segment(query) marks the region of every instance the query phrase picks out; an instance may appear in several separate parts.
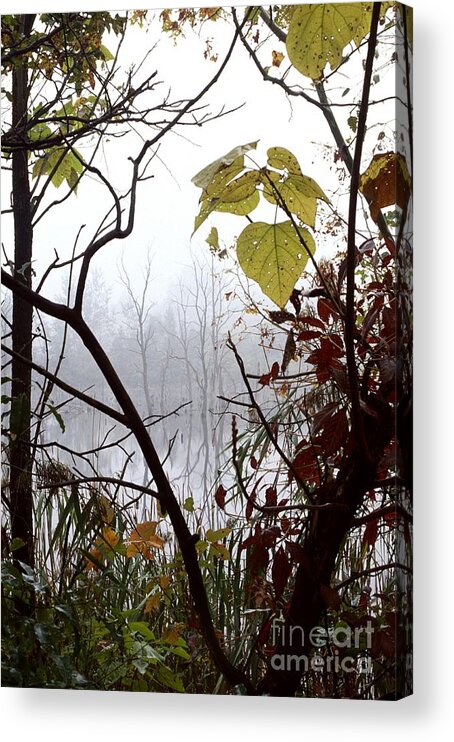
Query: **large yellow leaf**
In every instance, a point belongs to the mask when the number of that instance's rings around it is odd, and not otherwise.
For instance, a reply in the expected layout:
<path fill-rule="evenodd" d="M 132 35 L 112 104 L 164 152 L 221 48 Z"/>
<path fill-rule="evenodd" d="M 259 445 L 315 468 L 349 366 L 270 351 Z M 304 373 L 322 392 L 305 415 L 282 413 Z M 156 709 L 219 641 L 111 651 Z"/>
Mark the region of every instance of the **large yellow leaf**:
<path fill-rule="evenodd" d="M 282 183 L 275 184 L 272 189 L 265 186 L 263 192 L 265 199 L 272 203 L 276 203 L 282 207 L 282 200 L 290 212 L 296 215 L 301 222 L 311 227 L 315 227 L 315 221 L 317 205 L 316 199 L 312 197 L 306 197 L 299 191 L 293 179 L 289 177 Z"/>
<path fill-rule="evenodd" d="M 297 6 L 292 16 L 286 42 L 287 51 L 291 62 L 300 73 L 315 80 L 319 78 L 328 63 L 332 70 L 336 69 L 342 60 L 342 52 L 347 45 L 354 40 L 357 44 L 369 31 L 372 3 L 318 3 Z"/>
<path fill-rule="evenodd" d="M 258 283 L 265 294 L 281 308 L 285 306 L 309 259 L 307 251 L 301 242 L 300 238 L 291 221 L 281 223 L 271 224 L 259 222 L 248 225 L 239 236 L 237 242 L 237 254 L 239 262 L 246 276 Z M 316 248 L 312 235 L 307 229 L 301 228 L 300 233 L 308 249 L 313 254 Z"/>

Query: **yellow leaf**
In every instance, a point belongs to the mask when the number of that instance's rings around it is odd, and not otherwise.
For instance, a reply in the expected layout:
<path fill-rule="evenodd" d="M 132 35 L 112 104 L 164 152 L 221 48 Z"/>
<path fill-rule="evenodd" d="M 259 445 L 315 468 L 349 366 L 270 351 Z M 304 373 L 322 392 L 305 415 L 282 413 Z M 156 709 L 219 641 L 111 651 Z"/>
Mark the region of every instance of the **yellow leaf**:
<path fill-rule="evenodd" d="M 161 599 L 160 593 L 156 592 L 149 597 L 144 607 L 144 614 L 150 613 L 158 609 Z"/>
<path fill-rule="evenodd" d="M 272 53 L 272 66 L 279 67 L 282 62 L 284 58 L 284 54 L 280 52 L 273 50 Z"/>
<path fill-rule="evenodd" d="M 94 549 L 90 550 L 89 554 L 95 558 L 96 562 L 91 560 L 89 557 L 86 557 L 86 566 L 85 568 L 87 572 L 99 570 L 100 568 L 99 563 L 103 563 L 103 555 L 98 549 L 94 548 Z"/>
<path fill-rule="evenodd" d="M 237 255 L 240 265 L 247 277 L 257 282 L 265 294 L 281 308 L 284 308 L 309 259 L 308 250 L 313 254 L 316 248 L 314 239 L 307 229 L 301 227 L 298 234 L 290 220 L 282 223 L 269 224 L 261 222 L 256 222 L 247 226 L 237 239 Z"/>
<path fill-rule="evenodd" d="M 159 582 L 160 586 L 162 589 L 166 589 L 169 586 L 170 582 L 170 576 L 168 575 L 161 575 L 159 578 Z"/>
<path fill-rule="evenodd" d="M 215 542 L 219 540 L 227 537 L 231 533 L 232 529 L 230 528 L 223 528 L 215 530 L 209 529 L 206 532 L 206 539 L 210 542 Z"/>
<path fill-rule="evenodd" d="M 114 509 L 108 499 L 105 495 L 100 495 L 98 498 L 98 504 L 100 512 L 101 518 L 106 524 L 111 523 L 114 517 L 115 513 Z"/>
<path fill-rule="evenodd" d="M 220 559 L 226 560 L 230 560 L 230 552 L 224 544 L 218 543 L 211 543 L 211 550 L 214 555 Z"/>
<path fill-rule="evenodd" d="M 109 546 L 113 549 L 119 544 L 120 538 L 117 533 L 113 529 L 109 527 L 105 527 L 102 531 L 102 535 L 98 537 L 97 541 L 97 545 L 101 547 Z"/>
<path fill-rule="evenodd" d="M 156 534 L 157 522 L 154 521 L 150 522 L 144 522 L 137 525 L 129 535 L 127 540 L 128 544 L 126 552 L 126 557 L 133 557 L 140 553 L 146 558 L 151 559 L 152 557 L 151 548 L 157 548 L 162 549 L 164 544 L 164 539 Z"/>
<path fill-rule="evenodd" d="M 183 623 L 179 623 L 165 630 L 162 635 L 162 640 L 172 645 L 178 644 L 177 643 L 185 626 Z"/>

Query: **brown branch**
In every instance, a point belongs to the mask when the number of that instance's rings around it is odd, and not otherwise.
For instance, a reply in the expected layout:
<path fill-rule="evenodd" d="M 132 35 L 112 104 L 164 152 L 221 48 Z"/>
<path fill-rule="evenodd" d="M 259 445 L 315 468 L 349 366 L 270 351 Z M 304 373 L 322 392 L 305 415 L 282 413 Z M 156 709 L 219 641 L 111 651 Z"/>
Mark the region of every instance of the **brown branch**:
<path fill-rule="evenodd" d="M 357 442 L 367 459 L 370 459 L 369 447 L 365 435 L 360 400 L 359 385 L 354 342 L 356 325 L 355 306 L 356 233 L 356 215 L 361 163 L 362 149 L 365 137 L 369 95 L 372 75 L 378 25 L 380 14 L 381 3 L 374 3 L 373 7 L 364 77 L 362 96 L 358 116 L 357 136 L 351 174 L 349 206 L 348 213 L 346 303 L 344 334 L 348 377 L 350 392 L 352 416 L 352 431 Z"/>

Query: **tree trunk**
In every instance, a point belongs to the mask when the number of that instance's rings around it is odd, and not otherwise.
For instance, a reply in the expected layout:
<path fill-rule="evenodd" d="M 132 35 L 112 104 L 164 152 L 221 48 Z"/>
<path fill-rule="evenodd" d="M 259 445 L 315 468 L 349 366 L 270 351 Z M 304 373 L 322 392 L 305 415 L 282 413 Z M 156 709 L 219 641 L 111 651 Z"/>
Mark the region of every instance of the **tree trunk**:
<path fill-rule="evenodd" d="M 310 632 L 320 624 L 324 608 L 321 592 L 321 587 L 330 585 L 342 542 L 347 534 L 356 511 L 366 493 L 373 485 L 378 464 L 393 433 L 392 410 L 390 406 L 376 402 L 374 406 L 379 416 L 378 421 L 365 417 L 364 422 L 367 439 L 370 447 L 371 461 L 367 460 L 360 450 L 347 459 L 338 476 L 325 490 L 320 490 L 316 504 L 335 501 L 347 505 L 346 511 L 332 510 L 313 512 L 310 518 L 308 533 L 303 545 L 301 560 L 295 576 L 295 584 L 287 615 L 281 640 L 276 651 L 282 659 L 283 669 L 274 669 L 270 667 L 260 686 L 260 692 L 273 696 L 288 697 L 297 694 L 303 675 L 302 670 L 288 669 L 290 656 L 309 656 L 311 651 Z"/>
<path fill-rule="evenodd" d="M 12 434 L 10 453 L 10 479 L 11 531 L 12 539 L 20 539 L 24 544 L 14 552 L 16 559 L 34 566 L 33 532 L 32 465 L 30 438 L 31 408 L 31 366 L 13 358 L 11 369 L 12 382 L 11 393 L 12 398 L 11 427 Z M 12 182 L 14 217 L 14 276 L 31 288 L 32 241 L 33 237 L 27 150 L 14 150 L 12 157 Z M 33 307 L 14 293 L 12 311 L 12 349 L 28 360 L 32 359 L 32 327 Z M 13 128 L 19 137 L 25 134 L 28 105 L 28 73 L 26 60 L 19 63 L 13 72 L 12 95 L 12 110 Z M 24 38 L 30 34 L 35 15 L 23 15 L 20 21 L 20 31 Z"/>

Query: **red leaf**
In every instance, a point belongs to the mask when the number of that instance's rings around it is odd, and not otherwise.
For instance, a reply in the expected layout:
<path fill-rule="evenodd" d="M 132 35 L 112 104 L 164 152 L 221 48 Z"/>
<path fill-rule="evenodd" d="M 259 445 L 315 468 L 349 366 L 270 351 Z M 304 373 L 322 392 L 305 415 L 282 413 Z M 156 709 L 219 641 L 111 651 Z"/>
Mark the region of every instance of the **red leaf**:
<path fill-rule="evenodd" d="M 268 565 L 269 561 L 269 554 L 267 548 L 261 544 L 257 543 L 253 547 L 250 554 L 248 562 L 248 569 L 251 576 L 256 576 L 260 571 L 265 571 Z"/>
<path fill-rule="evenodd" d="M 258 464 L 257 460 L 253 455 L 250 460 L 250 464 L 253 469 L 256 470 L 258 466 Z"/>
<path fill-rule="evenodd" d="M 324 426 L 323 432 L 320 438 L 320 440 L 325 456 L 331 456 L 337 452 L 345 443 L 348 433 L 348 423 L 345 409 L 341 409 L 330 417 Z"/>
<path fill-rule="evenodd" d="M 276 599 L 280 598 L 285 588 L 292 570 L 292 569 L 284 550 L 281 545 L 277 551 L 274 558 L 272 566 L 272 581 L 275 592 Z"/>
<path fill-rule="evenodd" d="M 294 308 L 297 315 L 300 313 L 301 309 L 301 303 L 299 293 L 296 289 L 294 289 L 290 297 L 290 301 L 292 304 Z"/>
<path fill-rule="evenodd" d="M 291 526 L 291 522 L 289 518 L 287 516 L 283 516 L 280 521 L 281 523 L 281 527 L 283 532 L 286 533 L 288 532 Z"/>
<path fill-rule="evenodd" d="M 262 375 L 258 380 L 260 384 L 268 386 L 271 380 L 275 380 L 278 376 L 280 367 L 278 362 L 274 362 L 269 373 Z"/>
<path fill-rule="evenodd" d="M 321 340 L 320 347 L 308 356 L 307 362 L 316 366 L 316 372 L 318 380 L 321 383 L 328 380 L 332 375 L 333 369 L 341 369 L 342 365 L 338 359 L 343 355 L 342 341 L 339 335 L 333 334 L 325 337 Z"/>
<path fill-rule="evenodd" d="M 317 459 L 313 446 L 303 441 L 302 443 L 305 447 L 298 446 L 298 452 L 293 462 L 293 467 L 299 479 L 300 479 L 306 482 L 313 482 L 318 485 L 320 484 L 320 476 Z M 292 471 L 289 474 L 290 480 L 292 476 Z"/>
<path fill-rule="evenodd" d="M 225 507 L 225 503 L 226 491 L 222 484 L 220 484 L 217 489 L 214 496 L 215 497 L 215 501 L 219 508 L 220 507 L 223 511 Z"/>
<path fill-rule="evenodd" d="M 277 505 L 277 494 L 274 488 L 270 487 L 268 487 L 266 491 L 266 495 L 265 504 L 268 507 L 273 507 Z"/>
<path fill-rule="evenodd" d="M 287 550 L 289 554 L 293 561 L 297 563 L 301 563 L 304 557 L 304 553 L 303 549 L 301 545 L 293 542 L 294 541 L 286 541 Z"/>
<path fill-rule="evenodd" d="M 383 326 L 381 334 L 382 338 L 388 340 L 394 340 L 396 335 L 396 313 L 394 299 L 390 305 L 383 308 L 382 314 L 383 322 Z"/>
<path fill-rule="evenodd" d="M 396 253 L 396 249 L 394 241 L 390 238 L 386 237 L 384 239 L 386 246 L 388 249 L 392 257 L 393 256 L 394 257 Z"/>
<path fill-rule="evenodd" d="M 337 408 L 338 406 L 338 402 L 330 402 L 318 412 L 314 415 L 313 419 L 312 430 L 313 435 L 317 434 L 322 430 Z"/>
<path fill-rule="evenodd" d="M 317 305 L 317 310 L 320 317 L 326 324 L 329 320 L 330 316 L 337 318 L 338 312 L 334 306 L 331 301 L 325 298 L 319 298 Z"/>
<path fill-rule="evenodd" d="M 301 330 L 298 334 L 297 339 L 300 341 L 305 341 L 314 339 L 320 337 L 320 333 L 319 331 L 311 330 Z"/>
<path fill-rule="evenodd" d="M 378 533 L 378 520 L 375 518 L 367 523 L 363 536 L 362 547 L 369 546 L 373 547 L 376 541 Z"/>
<path fill-rule="evenodd" d="M 303 317 L 299 317 L 298 319 L 298 323 L 301 324 L 306 324 L 313 327 L 323 330 L 325 329 L 325 325 L 318 319 L 314 317 L 309 316 L 305 316 Z"/>

